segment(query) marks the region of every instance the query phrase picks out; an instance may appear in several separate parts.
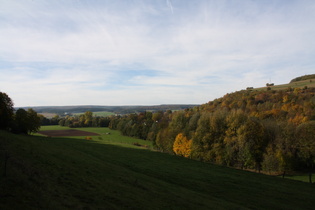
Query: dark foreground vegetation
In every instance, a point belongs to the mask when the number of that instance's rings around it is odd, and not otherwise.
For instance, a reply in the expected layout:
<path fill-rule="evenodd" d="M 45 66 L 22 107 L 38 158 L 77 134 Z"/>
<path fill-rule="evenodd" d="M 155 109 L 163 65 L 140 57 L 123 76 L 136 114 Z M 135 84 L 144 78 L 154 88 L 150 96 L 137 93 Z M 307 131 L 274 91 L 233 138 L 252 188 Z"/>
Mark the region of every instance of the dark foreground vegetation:
<path fill-rule="evenodd" d="M 102 143 L 102 140 L 85 140 L 66 138 L 52 138 L 20 135 L 16 135 L 0 130 L 0 159 L 2 163 L 0 169 L 0 209 L 313 209 L 315 205 L 313 197 L 315 190 L 314 186 L 306 183 L 253 173 L 210 164 L 148 150 L 116 146 Z"/>

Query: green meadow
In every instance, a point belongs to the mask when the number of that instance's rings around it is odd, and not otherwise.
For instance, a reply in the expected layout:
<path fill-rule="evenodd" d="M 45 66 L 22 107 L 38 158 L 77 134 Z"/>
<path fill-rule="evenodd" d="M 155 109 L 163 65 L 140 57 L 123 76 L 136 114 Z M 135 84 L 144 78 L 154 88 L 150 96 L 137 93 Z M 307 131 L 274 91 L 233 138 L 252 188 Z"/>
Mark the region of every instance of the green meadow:
<path fill-rule="evenodd" d="M 199 209 L 314 209 L 315 203 L 314 195 L 315 191 L 314 185 L 303 182 L 248 172 L 200 162 L 154 151 L 132 145 L 137 139 L 121 136 L 118 132 L 102 128 L 82 128 L 82 130 L 99 133 L 101 136 L 93 136 L 91 140 L 87 140 L 82 137 L 73 137 L 51 138 L 38 135 L 34 136 L 15 135 L 0 130 L 0 159 L 1 163 L 0 172 L 0 209 Z M 54 127 L 49 126 L 42 129 L 61 129 L 58 126 Z M 138 140 L 138 143 L 150 145 L 149 142 Z"/>
<path fill-rule="evenodd" d="M 304 81 L 299 81 L 291 83 L 285 84 L 275 84 L 274 86 L 270 86 L 270 89 L 273 90 L 284 90 L 288 88 L 299 88 L 303 89 L 306 85 L 308 88 L 315 87 L 315 81 L 311 80 L 302 80 Z M 258 87 L 260 88 L 255 88 L 255 90 L 266 90 L 267 87 Z"/>
<path fill-rule="evenodd" d="M 121 135 L 119 131 L 115 130 L 110 130 L 109 128 L 103 127 L 88 127 L 86 128 L 75 128 L 75 129 L 99 134 L 99 136 L 69 136 L 65 138 L 86 139 L 86 137 L 88 137 L 92 140 L 97 142 L 100 144 L 111 144 L 124 146 L 131 147 L 135 147 L 134 145 L 135 143 L 151 149 L 153 148 L 152 143 L 151 141 L 148 141 L 130 137 Z M 66 130 L 70 129 L 69 127 L 52 125 L 54 126 L 43 126 L 42 125 L 41 130 Z M 37 134 L 35 135 L 39 135 L 41 134 Z"/>

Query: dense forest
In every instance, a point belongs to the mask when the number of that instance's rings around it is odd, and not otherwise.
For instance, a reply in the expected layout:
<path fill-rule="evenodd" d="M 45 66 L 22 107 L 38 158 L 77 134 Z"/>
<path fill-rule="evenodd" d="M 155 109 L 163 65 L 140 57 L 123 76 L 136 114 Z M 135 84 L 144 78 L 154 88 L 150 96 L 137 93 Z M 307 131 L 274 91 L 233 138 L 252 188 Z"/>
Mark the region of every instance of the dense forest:
<path fill-rule="evenodd" d="M 315 158 L 315 88 L 300 88 L 281 90 L 266 90 L 262 91 L 250 90 L 245 90 L 234 92 L 200 106 L 175 112 L 168 111 L 164 112 L 146 112 L 112 117 L 109 126 L 113 129 L 117 129 L 126 135 L 153 141 L 157 150 L 182 156 L 193 159 L 245 169 L 250 169 L 272 173 L 284 173 L 291 170 L 306 170 L 312 171 Z"/>

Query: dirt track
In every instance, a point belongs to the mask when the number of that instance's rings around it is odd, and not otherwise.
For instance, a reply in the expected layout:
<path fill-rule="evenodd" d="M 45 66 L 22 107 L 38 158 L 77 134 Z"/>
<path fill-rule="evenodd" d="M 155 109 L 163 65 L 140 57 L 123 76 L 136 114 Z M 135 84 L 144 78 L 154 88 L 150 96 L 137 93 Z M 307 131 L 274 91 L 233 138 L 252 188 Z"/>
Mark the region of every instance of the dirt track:
<path fill-rule="evenodd" d="M 54 137 L 67 136 L 97 136 L 100 134 L 89 132 L 83 131 L 72 129 L 68 129 L 70 130 L 55 130 L 39 131 L 38 133 L 42 134 L 42 135 Z"/>

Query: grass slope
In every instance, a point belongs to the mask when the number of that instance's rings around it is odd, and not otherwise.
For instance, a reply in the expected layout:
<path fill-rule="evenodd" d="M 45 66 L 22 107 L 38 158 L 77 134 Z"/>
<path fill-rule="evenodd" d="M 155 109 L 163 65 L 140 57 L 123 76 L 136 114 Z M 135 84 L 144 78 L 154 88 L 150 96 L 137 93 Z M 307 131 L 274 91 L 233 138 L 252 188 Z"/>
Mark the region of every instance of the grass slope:
<path fill-rule="evenodd" d="M 3 163 L 5 151 L 10 157 L 7 163 L 7 176 L 3 177 L 4 165 L 1 163 L 0 200 L 0 209 L 314 209 L 315 203 L 313 197 L 315 190 L 315 186 L 301 182 L 262 175 L 213 165 L 143 149 L 125 147 L 109 144 L 101 140 L 87 140 L 71 138 L 50 138 L 38 136 L 27 136 L 15 135 L 0 131 L 0 161 Z"/>
<path fill-rule="evenodd" d="M 271 86 L 270 87 L 271 90 L 284 90 L 290 87 L 291 88 L 299 88 L 303 89 L 306 85 L 308 88 L 315 87 L 315 81 L 312 80 L 310 83 L 310 80 L 301 80 L 303 81 L 299 81 L 286 84 L 283 84 Z M 255 90 L 265 90 L 268 88 L 266 87 L 262 87 L 258 88 L 253 89 Z"/>
<path fill-rule="evenodd" d="M 110 130 L 109 128 L 103 127 L 89 127 L 85 128 L 70 128 L 99 134 L 99 136 L 89 136 L 92 140 L 97 141 L 99 142 L 97 143 L 103 143 L 124 146 L 130 147 L 134 147 L 133 144 L 136 143 L 140 145 L 146 146 L 148 148 L 152 149 L 153 147 L 152 142 L 127 136 L 120 135 L 120 131 L 114 130 Z M 41 127 L 41 131 L 52 130 L 65 130 L 70 129 L 69 127 L 52 125 L 54 126 L 43 126 Z M 85 139 L 88 136 L 68 136 L 67 138 Z M 43 135 L 37 134 L 35 134 L 41 136 Z"/>

